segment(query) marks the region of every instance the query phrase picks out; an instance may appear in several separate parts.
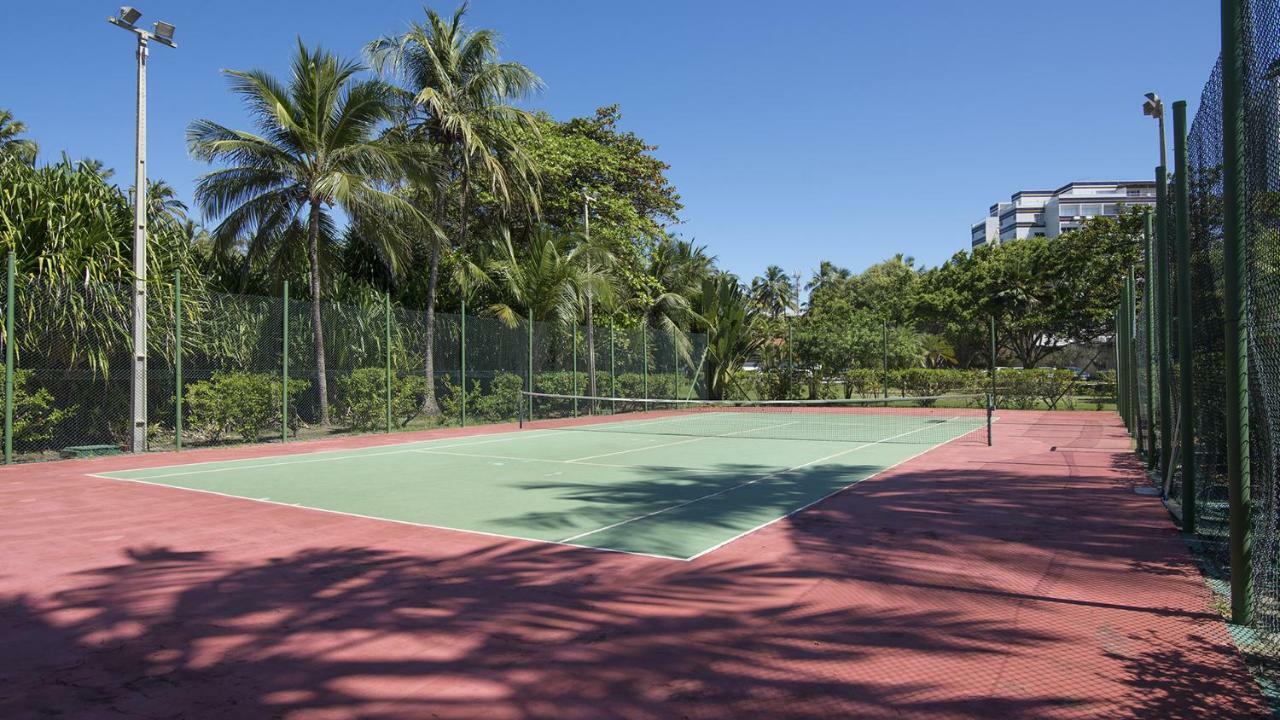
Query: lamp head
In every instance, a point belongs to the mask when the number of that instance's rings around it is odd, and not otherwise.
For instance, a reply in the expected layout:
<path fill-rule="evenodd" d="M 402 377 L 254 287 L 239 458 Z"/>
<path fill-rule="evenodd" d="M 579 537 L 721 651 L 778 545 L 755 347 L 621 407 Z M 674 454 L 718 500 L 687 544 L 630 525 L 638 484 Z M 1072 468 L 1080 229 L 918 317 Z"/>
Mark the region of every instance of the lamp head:
<path fill-rule="evenodd" d="M 138 19 L 142 16 L 142 13 L 136 9 L 130 6 L 120 6 L 118 18 L 128 25 L 134 25 Z"/>

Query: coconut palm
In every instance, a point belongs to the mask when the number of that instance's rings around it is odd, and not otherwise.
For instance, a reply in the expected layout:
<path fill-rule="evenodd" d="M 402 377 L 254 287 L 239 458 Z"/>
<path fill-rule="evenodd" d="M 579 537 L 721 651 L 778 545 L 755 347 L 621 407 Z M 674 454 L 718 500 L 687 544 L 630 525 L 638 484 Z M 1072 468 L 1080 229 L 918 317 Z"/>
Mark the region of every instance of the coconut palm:
<path fill-rule="evenodd" d="M 647 325 L 670 333 L 687 326 L 692 315 L 691 301 L 702 292 L 702 281 L 714 273 L 715 257 L 706 254 L 706 247 L 667 236 L 659 238 L 648 254 L 645 275 L 652 279 L 653 290 L 639 293 L 628 303 L 644 316 Z"/>
<path fill-rule="evenodd" d="M 823 260 L 809 282 L 805 284 L 805 289 L 814 292 L 827 288 L 838 287 L 850 281 L 852 274 L 847 268 L 840 267 L 829 261 Z"/>
<path fill-rule="evenodd" d="M 17 121 L 9 111 L 0 109 L 0 158 L 10 157 L 28 165 L 34 164 L 38 151 L 37 143 L 27 138 L 18 137 L 28 130 L 23 122 Z"/>
<path fill-rule="evenodd" d="M 308 260 L 320 424 L 329 424 L 324 335 L 321 308 L 323 294 L 320 235 L 329 221 L 328 208 L 340 205 L 353 220 L 376 214 L 414 216 L 415 210 L 380 184 L 401 174 L 401 158 L 395 146 L 378 135 L 379 125 L 393 117 L 394 97 L 391 88 L 379 81 L 358 79 L 362 66 L 319 49 L 310 50 L 299 41 L 292 63 L 292 74 L 287 84 L 262 71 L 228 71 L 233 92 L 241 96 L 260 134 L 231 129 L 209 120 L 196 120 L 188 128 L 188 143 L 195 158 L 227 165 L 202 176 L 197 183 L 195 199 L 208 216 L 223 218 L 212 234 L 222 248 L 246 246 L 250 255 L 281 243 L 305 248 Z M 398 242 L 395 233 L 380 236 L 390 245 Z"/>
<path fill-rule="evenodd" d="M 520 63 L 499 62 L 497 33 L 487 29 L 470 30 L 462 23 L 468 6 L 462 4 L 448 20 L 428 8 L 426 22 L 413 22 L 404 34 L 377 39 L 365 49 L 375 68 L 398 78 L 405 88 L 400 132 L 406 137 L 429 145 L 435 151 L 435 161 L 444 168 L 443 187 L 413 192 L 425 214 L 431 215 L 441 227 L 452 225 L 453 231 L 448 241 L 455 250 L 466 250 L 473 206 L 477 203 L 477 189 L 482 189 L 505 211 L 520 203 L 536 209 L 536 179 L 533 164 L 518 142 L 523 133 L 537 132 L 534 116 L 511 103 L 541 88 L 541 79 Z M 442 246 L 434 237 L 427 248 L 426 326 L 432 329 Z M 427 331 L 424 372 L 429 379 L 434 376 L 433 359 L 434 332 Z M 429 382 L 423 411 L 438 414 L 433 385 Z"/>
<path fill-rule="evenodd" d="M 787 312 L 795 308 L 795 288 L 791 277 L 778 265 L 771 265 L 766 268 L 764 276 L 754 278 L 751 284 L 750 297 L 770 319 L 777 320 Z"/>
<path fill-rule="evenodd" d="M 489 275 L 495 282 L 504 299 L 491 305 L 489 311 L 509 326 L 514 326 L 526 312 L 531 312 L 535 320 L 549 321 L 570 329 L 577 323 L 578 289 L 581 284 L 580 267 L 573 259 L 573 237 L 544 226 L 534 230 L 523 251 L 518 251 L 507 234 L 500 243 L 498 256 L 488 263 Z"/>

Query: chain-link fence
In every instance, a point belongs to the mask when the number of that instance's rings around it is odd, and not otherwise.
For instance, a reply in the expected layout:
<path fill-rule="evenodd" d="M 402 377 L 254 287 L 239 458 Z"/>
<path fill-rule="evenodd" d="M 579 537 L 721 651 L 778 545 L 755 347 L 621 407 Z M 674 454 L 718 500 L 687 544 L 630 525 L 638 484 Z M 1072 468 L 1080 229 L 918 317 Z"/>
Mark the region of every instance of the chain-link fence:
<path fill-rule="evenodd" d="M 525 319 L 509 326 L 495 317 L 425 312 L 398 307 L 372 294 L 362 303 L 312 303 L 304 300 L 179 291 L 177 279 L 149 285 L 147 381 L 148 448 L 155 450 L 244 442 L 281 441 L 338 434 L 513 421 L 520 417 L 520 390 L 586 395 L 594 378 L 598 395 L 705 398 L 705 336 L 622 326 L 607 320 L 588 328 Z M 5 424 L 17 462 L 126 450 L 131 444 L 131 288 L 50 282 L 17 275 L 14 306 L 13 422 Z M 563 414 L 610 411 L 614 403 L 566 402 Z M 0 297 L 0 315 L 8 311 L 6 297 Z"/>
<path fill-rule="evenodd" d="M 1239 55 L 1233 45 L 1225 46 L 1223 58 L 1240 57 L 1243 138 L 1238 157 L 1228 157 L 1224 111 L 1236 91 L 1220 57 L 1201 93 L 1199 108 L 1188 129 L 1181 128 L 1183 109 L 1175 106 L 1175 157 L 1173 178 L 1152 227 L 1152 256 L 1142 269 L 1135 306 L 1134 371 L 1137 422 L 1129 424 L 1173 513 L 1180 518 L 1213 590 L 1220 595 L 1239 631 L 1234 634 L 1265 690 L 1280 689 L 1280 0 L 1243 0 Z M 1233 314 L 1228 283 L 1237 276 L 1243 297 L 1244 361 L 1240 396 L 1229 396 L 1228 374 L 1234 371 L 1228 324 Z M 1234 460 L 1231 409 L 1247 402 L 1247 433 L 1238 438 L 1239 460 Z M 1239 210 L 1239 231 L 1227 237 L 1233 226 L 1232 199 Z M 1232 247 L 1238 247 L 1244 263 L 1235 267 L 1229 262 Z M 1236 177 L 1235 192 L 1225 184 Z"/>

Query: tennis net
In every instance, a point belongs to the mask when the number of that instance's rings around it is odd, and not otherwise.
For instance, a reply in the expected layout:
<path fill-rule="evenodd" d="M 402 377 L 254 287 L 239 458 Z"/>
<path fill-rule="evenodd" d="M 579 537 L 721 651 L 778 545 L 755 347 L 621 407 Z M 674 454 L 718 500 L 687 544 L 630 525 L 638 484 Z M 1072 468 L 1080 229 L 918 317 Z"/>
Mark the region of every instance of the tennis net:
<path fill-rule="evenodd" d="M 838 400 L 742 401 L 647 399 L 521 392 L 521 427 L 586 431 L 735 438 L 878 443 L 939 444 L 981 429 L 990 440 L 991 410 L 988 395 L 951 395 Z"/>

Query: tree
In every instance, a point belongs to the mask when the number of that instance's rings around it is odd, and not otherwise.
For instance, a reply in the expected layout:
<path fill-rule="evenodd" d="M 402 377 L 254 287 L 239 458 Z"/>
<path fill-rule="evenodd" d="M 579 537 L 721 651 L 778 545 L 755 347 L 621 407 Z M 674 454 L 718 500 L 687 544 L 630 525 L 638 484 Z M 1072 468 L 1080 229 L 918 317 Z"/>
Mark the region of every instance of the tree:
<path fill-rule="evenodd" d="M 815 293 L 830 289 L 838 288 L 848 283 L 853 274 L 846 268 L 840 267 L 829 261 L 823 260 L 809 281 L 805 284 L 805 289 Z"/>
<path fill-rule="evenodd" d="M 536 230 L 523 251 L 517 251 L 509 235 L 505 237 L 497 257 L 488 264 L 489 273 L 498 286 L 503 298 L 488 309 L 507 325 L 514 326 L 523 316 L 525 311 L 531 312 L 535 320 L 552 322 L 570 329 L 577 323 L 577 295 L 580 284 L 579 267 L 572 259 L 573 240 L 571 236 L 544 226 Z"/>
<path fill-rule="evenodd" d="M 855 302 L 858 306 L 872 311 L 891 324 L 900 326 L 909 324 L 912 320 L 912 311 L 920 280 L 919 273 L 914 266 L 914 259 L 899 253 L 890 259 L 873 265 L 848 280 Z"/>
<path fill-rule="evenodd" d="M 752 280 L 750 292 L 752 300 L 771 320 L 778 320 L 788 312 L 796 309 L 796 290 L 791 277 L 780 266 L 770 265 L 765 269 L 765 274 Z"/>
<path fill-rule="evenodd" d="M 24 164 L 34 165 L 38 151 L 38 146 L 36 142 L 27 138 L 18 137 L 27 131 L 25 124 L 14 119 L 12 113 L 0 108 L 0 157 L 11 157 Z"/>
<path fill-rule="evenodd" d="M 209 216 L 223 218 L 213 233 L 216 242 L 225 249 L 245 244 L 249 254 L 305 246 L 308 263 L 320 425 L 329 424 L 325 345 L 321 301 L 323 297 L 321 237 L 330 221 L 327 208 L 340 205 L 354 220 L 373 214 L 413 215 L 413 209 L 381 185 L 400 175 L 401 159 L 393 145 L 377 136 L 379 125 L 392 118 L 393 96 L 390 87 L 378 81 L 357 79 L 363 67 L 318 49 L 310 50 L 299 41 L 292 63 L 292 75 L 287 86 L 263 71 L 228 71 L 233 92 L 241 96 L 261 134 L 233 130 L 209 120 L 195 120 L 187 130 L 192 155 L 207 162 L 228 164 L 199 178 L 195 200 Z M 397 241 L 394 234 L 383 235 L 388 243 Z"/>
<path fill-rule="evenodd" d="M 477 200 L 477 181 L 502 209 L 510 209 L 520 200 L 531 210 L 537 210 L 537 170 L 519 142 L 521 132 L 537 130 L 532 115 L 511 103 L 541 88 L 541 80 L 523 64 L 498 61 L 498 34 L 488 29 L 469 30 L 462 23 L 468 6 L 464 2 L 448 20 L 428 8 L 426 23 L 414 22 L 404 34 L 377 39 L 365 49 L 377 71 L 397 76 L 404 85 L 399 134 L 411 141 L 430 145 L 435 155 L 434 161 L 444 170 L 440 188 L 410 192 L 426 215 L 432 216 L 439 228 L 453 227 L 450 243 L 455 250 L 466 251 L 473 209 Z M 423 412 L 438 414 L 433 381 L 434 318 L 441 253 L 439 238 L 432 238 L 427 249 L 426 318 L 427 327 L 424 372 L 428 380 Z M 421 186 L 432 182 L 419 179 L 414 184 Z"/>
<path fill-rule="evenodd" d="M 735 277 L 727 274 L 720 274 L 703 279 L 695 308 L 701 328 L 706 331 L 708 339 L 706 359 L 707 375 L 707 394 L 709 399 L 724 399 L 743 363 L 759 350 L 765 341 L 764 335 L 757 331 L 758 313 Z"/>

